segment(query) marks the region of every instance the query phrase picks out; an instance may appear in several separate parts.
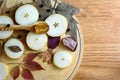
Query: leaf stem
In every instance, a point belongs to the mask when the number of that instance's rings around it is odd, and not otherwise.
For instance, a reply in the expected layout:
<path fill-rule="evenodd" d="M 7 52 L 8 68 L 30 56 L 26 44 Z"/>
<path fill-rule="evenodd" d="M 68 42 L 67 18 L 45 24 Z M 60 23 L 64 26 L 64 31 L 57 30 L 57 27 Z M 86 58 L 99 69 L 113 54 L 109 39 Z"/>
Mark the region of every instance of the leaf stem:
<path fill-rule="evenodd" d="M 52 9 L 52 14 L 56 13 L 56 9 L 55 11 L 56 7 L 56 6 L 58 2 L 58 0 L 55 0 L 55 3 Z"/>
<path fill-rule="evenodd" d="M 20 65 L 22 63 L 7 63 L 10 64 L 16 64 Z"/>
<path fill-rule="evenodd" d="M 55 1 L 55 3 L 53 8 L 54 10 L 58 1 L 56 0 Z"/>
<path fill-rule="evenodd" d="M 22 64 L 20 65 L 22 69 L 24 69 L 23 65 Z"/>

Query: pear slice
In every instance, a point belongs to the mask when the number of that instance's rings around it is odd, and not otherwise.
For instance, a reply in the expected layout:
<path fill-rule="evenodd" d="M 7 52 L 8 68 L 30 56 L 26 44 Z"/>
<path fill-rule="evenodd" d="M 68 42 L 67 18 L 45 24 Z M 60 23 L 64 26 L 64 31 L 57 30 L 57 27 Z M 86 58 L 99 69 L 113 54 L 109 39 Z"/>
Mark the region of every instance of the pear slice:
<path fill-rule="evenodd" d="M 64 51 L 59 51 L 61 52 L 57 52 L 54 56 L 54 60 L 53 60 L 55 65 L 59 68 L 65 68 L 69 66 L 70 66 L 70 65 L 72 62 L 72 56 L 68 53 L 70 52 Z"/>
<path fill-rule="evenodd" d="M 11 18 L 7 16 L 0 16 L 0 24 L 12 24 L 13 25 L 14 24 Z M 13 30 L 9 31 L 0 31 L 0 39 L 5 39 L 9 37 L 13 34 Z M 0 25 L 0 27 L 1 27 L 1 26 Z"/>
<path fill-rule="evenodd" d="M 7 76 L 8 76 L 9 70 L 8 65 L 4 64 L 6 63 L 0 62 L 0 80 L 6 80 Z"/>
<path fill-rule="evenodd" d="M 24 52 L 24 47 L 21 41 L 20 41 L 17 39 L 13 38 L 9 40 L 5 43 L 4 48 L 4 50 L 8 57 L 14 59 L 20 58 L 23 54 Z"/>
<path fill-rule="evenodd" d="M 68 22 L 66 18 L 67 17 L 62 16 L 64 15 L 56 14 L 54 14 L 50 16 L 45 20 L 46 24 L 47 22 L 49 26 L 49 29 L 47 33 L 48 35 L 52 37 L 56 37 L 60 36 L 66 32 L 68 26 Z"/>
<path fill-rule="evenodd" d="M 38 11 L 34 6 L 29 4 L 26 4 L 18 8 L 15 14 L 15 19 L 18 24 L 23 25 L 31 25 L 38 21 L 39 15 Z"/>
<path fill-rule="evenodd" d="M 36 34 L 32 32 L 29 32 L 26 38 L 26 42 L 29 48 L 31 48 L 33 50 L 40 50 L 47 44 L 48 38 L 46 34 Z"/>

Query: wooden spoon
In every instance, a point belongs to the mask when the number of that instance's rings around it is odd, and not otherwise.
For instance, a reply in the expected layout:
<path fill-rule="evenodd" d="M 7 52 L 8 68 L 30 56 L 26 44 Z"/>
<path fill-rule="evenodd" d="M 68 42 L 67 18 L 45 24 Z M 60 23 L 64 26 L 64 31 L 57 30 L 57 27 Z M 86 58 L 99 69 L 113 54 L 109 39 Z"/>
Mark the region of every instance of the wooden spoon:
<path fill-rule="evenodd" d="M 4 31 L 17 30 L 25 30 L 33 32 L 37 34 L 42 34 L 48 32 L 49 28 L 49 26 L 46 22 L 42 21 L 38 21 L 40 22 L 37 22 L 33 25 L 24 26 L 20 25 L 3 25 L 5 24 L 2 25 L 1 23 L 0 27 L 0 31 Z"/>

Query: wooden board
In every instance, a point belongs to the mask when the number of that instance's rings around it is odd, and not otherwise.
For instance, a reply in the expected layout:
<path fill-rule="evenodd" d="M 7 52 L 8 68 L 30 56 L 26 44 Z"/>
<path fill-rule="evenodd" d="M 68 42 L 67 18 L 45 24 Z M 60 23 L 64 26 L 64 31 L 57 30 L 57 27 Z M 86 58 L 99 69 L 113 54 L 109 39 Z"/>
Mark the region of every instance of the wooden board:
<path fill-rule="evenodd" d="M 81 30 L 78 24 L 77 36 L 78 38 L 77 42 L 78 40 L 78 46 L 76 51 L 74 52 L 72 52 L 60 44 L 58 48 L 53 51 L 55 52 L 65 50 L 69 51 L 69 52 L 73 57 L 73 61 L 71 65 L 67 68 L 63 69 L 58 69 L 54 64 L 50 65 L 47 64 L 42 62 L 43 61 L 38 58 L 35 59 L 35 61 L 39 63 L 45 70 L 38 71 L 32 72 L 33 76 L 34 76 L 35 80 L 71 80 L 75 74 L 77 70 L 78 66 L 79 67 L 81 60 L 83 48 L 82 35 Z M 17 1 L 13 0 L 15 1 L 11 0 L 7 0 L 6 5 L 4 12 L 15 5 L 21 3 L 21 2 L 28 3 L 32 2 L 31 1 L 29 2 L 29 0 L 18 0 L 20 1 L 16 0 Z M 19 63 L 23 61 L 24 56 L 23 55 L 20 59 L 16 60 L 13 60 L 9 58 L 4 54 L 2 57 L 2 61 L 6 62 L 7 63 L 17 63 L 15 62 Z M 12 65 L 14 64 L 9 64 L 10 68 L 14 67 L 15 65 L 16 67 L 16 64 Z M 8 77 L 8 80 L 12 80 L 12 78 L 10 74 Z M 16 80 L 24 80 L 20 75 L 19 78 Z M 16 35 L 18 33 L 16 32 L 12 35 Z M 28 51 L 26 50 L 25 54 L 28 54 Z M 45 46 L 44 50 L 47 49 Z"/>
<path fill-rule="evenodd" d="M 63 0 L 81 9 L 82 7 L 83 11 L 82 10 L 81 13 L 77 15 L 78 20 L 81 25 L 82 31 L 83 31 L 84 47 L 85 45 L 84 51 L 85 49 L 83 56 L 82 63 L 77 74 L 76 75 L 73 80 L 120 80 L 120 75 L 119 77 L 120 71 L 120 0 Z"/>

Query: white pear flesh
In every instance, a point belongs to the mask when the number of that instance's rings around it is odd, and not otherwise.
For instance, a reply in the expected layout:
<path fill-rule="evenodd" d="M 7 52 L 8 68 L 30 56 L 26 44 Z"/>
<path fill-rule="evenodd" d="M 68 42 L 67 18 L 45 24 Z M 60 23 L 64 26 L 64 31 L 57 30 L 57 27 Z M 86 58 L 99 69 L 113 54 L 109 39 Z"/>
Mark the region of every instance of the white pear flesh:
<path fill-rule="evenodd" d="M 72 57 L 70 53 L 66 51 L 59 51 L 61 52 L 57 52 L 54 56 L 53 60 L 55 65 L 59 68 L 65 68 L 69 66 L 70 66 L 70 65 L 72 62 Z"/>
<path fill-rule="evenodd" d="M 7 77 L 9 73 L 9 70 L 8 65 L 7 65 L 2 62 L 0 62 L 0 80 L 6 80 Z"/>
<path fill-rule="evenodd" d="M 23 25 L 31 25 L 38 21 L 39 15 L 38 11 L 34 6 L 29 4 L 26 4 L 22 6 L 17 9 L 15 15 L 15 19 L 18 24 Z"/>
<path fill-rule="evenodd" d="M 9 24 L 13 25 L 14 24 L 11 18 L 7 16 L 0 16 L 0 24 Z M 0 39 L 5 39 L 9 37 L 13 34 L 13 30 L 9 31 L 0 31 Z"/>
<path fill-rule="evenodd" d="M 52 37 L 56 37 L 60 36 L 65 33 L 68 27 L 68 22 L 66 18 L 67 17 L 62 16 L 64 15 L 56 14 L 54 14 L 50 16 L 45 20 L 46 24 L 47 22 L 49 26 L 49 29 L 47 33 L 48 35 Z"/>
<path fill-rule="evenodd" d="M 46 34 L 38 34 L 31 32 L 29 32 L 26 38 L 26 42 L 29 48 L 31 48 L 33 50 L 40 50 L 47 44 L 48 38 Z"/>

